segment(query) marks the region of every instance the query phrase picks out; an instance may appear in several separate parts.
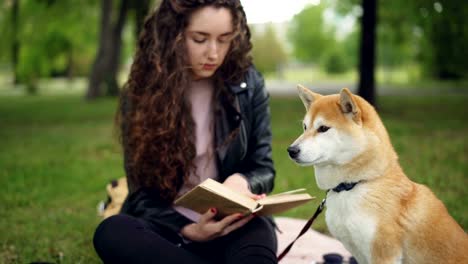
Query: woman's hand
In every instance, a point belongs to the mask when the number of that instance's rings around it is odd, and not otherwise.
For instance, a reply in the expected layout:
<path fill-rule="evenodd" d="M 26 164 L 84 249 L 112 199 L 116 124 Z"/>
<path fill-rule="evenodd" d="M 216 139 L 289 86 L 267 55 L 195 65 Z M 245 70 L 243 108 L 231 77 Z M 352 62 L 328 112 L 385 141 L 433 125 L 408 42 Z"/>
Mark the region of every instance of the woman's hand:
<path fill-rule="evenodd" d="M 233 214 L 225 217 L 221 220 L 217 221 L 215 218 L 217 211 L 215 208 L 212 208 L 202 215 L 198 223 L 193 223 L 186 226 L 182 228 L 181 233 L 184 237 L 190 240 L 199 242 L 208 241 L 220 237 L 224 236 L 237 229 L 241 227 L 251 220 L 255 215 L 244 216 L 241 214 Z"/>
<path fill-rule="evenodd" d="M 257 200 L 266 197 L 266 194 L 259 194 L 261 195 L 254 194 L 250 191 L 248 183 L 246 179 L 242 176 L 236 173 L 230 176 L 225 180 L 223 184 L 228 187 L 239 193 L 243 194 L 253 199 Z"/>

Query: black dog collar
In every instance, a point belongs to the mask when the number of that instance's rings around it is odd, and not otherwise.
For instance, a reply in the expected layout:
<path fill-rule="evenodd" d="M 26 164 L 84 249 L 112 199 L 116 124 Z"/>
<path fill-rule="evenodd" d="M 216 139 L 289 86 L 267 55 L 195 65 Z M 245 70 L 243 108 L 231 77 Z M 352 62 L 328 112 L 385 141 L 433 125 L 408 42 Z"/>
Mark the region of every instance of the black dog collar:
<path fill-rule="evenodd" d="M 360 181 L 356 182 L 351 182 L 349 183 L 345 182 L 341 183 L 331 190 L 338 193 L 342 191 L 348 191 L 354 188 L 358 183 L 362 182 L 363 181 Z"/>

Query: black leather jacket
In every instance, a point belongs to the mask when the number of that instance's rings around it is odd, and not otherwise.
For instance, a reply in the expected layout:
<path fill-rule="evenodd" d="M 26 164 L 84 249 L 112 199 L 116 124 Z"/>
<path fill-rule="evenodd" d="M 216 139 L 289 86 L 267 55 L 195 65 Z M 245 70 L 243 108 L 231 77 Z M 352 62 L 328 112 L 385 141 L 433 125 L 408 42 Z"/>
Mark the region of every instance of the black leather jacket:
<path fill-rule="evenodd" d="M 272 158 L 269 96 L 265 88 L 263 77 L 251 66 L 247 72 L 243 81 L 236 84 L 225 84 L 235 97 L 234 106 L 226 100 L 220 100 L 220 111 L 217 111 L 215 119 L 215 140 L 218 147 L 234 129 L 240 128 L 237 135 L 228 145 L 217 148 L 217 161 L 219 177 L 221 182 L 234 173 L 242 173 L 248 181 L 251 191 L 258 194 L 272 192 L 275 174 Z M 159 201 L 157 193 L 149 188 L 142 188 L 136 189 L 129 181 L 130 194 L 120 212 L 142 218 L 160 230 L 166 230 L 169 238 L 178 233 L 182 227 L 192 222 L 171 207 Z"/>

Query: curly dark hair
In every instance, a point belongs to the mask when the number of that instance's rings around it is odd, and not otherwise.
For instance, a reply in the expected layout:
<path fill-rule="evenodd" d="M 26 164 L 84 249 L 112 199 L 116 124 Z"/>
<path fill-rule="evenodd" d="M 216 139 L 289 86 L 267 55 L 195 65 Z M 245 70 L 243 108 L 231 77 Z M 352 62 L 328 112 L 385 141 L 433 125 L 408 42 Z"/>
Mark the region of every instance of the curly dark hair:
<path fill-rule="evenodd" d="M 188 25 L 190 16 L 195 10 L 210 5 L 219 8 L 228 8 L 231 12 L 235 34 L 228 52 L 223 63 L 213 76 L 216 89 L 215 96 L 229 96 L 223 82 L 239 82 L 252 62 L 249 54 L 251 49 L 250 34 L 244 11 L 239 0 L 163 0 L 158 9 L 147 17 L 139 38 L 136 52 L 129 76 L 121 95 L 116 118 L 121 143 L 125 153 L 127 178 L 136 188 L 143 187 L 156 188 L 162 200 L 169 203 L 173 201 L 179 190 L 194 168 L 193 160 L 196 154 L 194 128 L 190 105 L 184 98 L 186 90 L 193 78 L 185 44 L 184 31 Z"/>

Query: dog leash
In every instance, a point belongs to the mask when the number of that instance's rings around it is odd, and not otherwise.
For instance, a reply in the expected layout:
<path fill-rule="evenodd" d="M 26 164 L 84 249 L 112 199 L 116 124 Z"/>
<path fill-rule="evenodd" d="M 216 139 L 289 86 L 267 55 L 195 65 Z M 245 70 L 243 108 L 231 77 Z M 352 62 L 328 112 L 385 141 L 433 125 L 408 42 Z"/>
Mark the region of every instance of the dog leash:
<path fill-rule="evenodd" d="M 285 257 L 292 247 L 297 240 L 308 231 L 312 224 L 318 216 L 323 210 L 324 206 L 325 206 L 326 198 L 324 198 L 316 210 L 313 216 L 309 219 L 300 232 L 296 238 L 284 249 L 280 255 L 278 255 L 277 260 L 279 261 L 284 257 Z"/>

